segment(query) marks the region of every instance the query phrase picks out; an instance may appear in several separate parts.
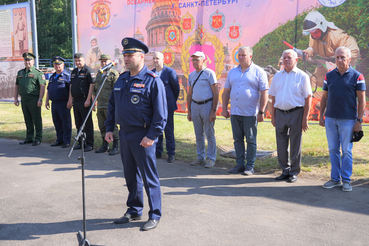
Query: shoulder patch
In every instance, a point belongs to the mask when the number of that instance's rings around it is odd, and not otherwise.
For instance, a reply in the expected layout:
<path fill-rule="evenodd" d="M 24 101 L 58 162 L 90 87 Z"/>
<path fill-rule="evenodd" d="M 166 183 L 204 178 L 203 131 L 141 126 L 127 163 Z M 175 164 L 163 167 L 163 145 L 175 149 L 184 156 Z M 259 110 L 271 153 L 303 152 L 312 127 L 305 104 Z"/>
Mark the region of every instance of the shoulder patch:
<path fill-rule="evenodd" d="M 148 69 L 148 74 L 149 74 L 153 77 L 155 78 L 158 77 L 155 73 L 149 70 Z"/>

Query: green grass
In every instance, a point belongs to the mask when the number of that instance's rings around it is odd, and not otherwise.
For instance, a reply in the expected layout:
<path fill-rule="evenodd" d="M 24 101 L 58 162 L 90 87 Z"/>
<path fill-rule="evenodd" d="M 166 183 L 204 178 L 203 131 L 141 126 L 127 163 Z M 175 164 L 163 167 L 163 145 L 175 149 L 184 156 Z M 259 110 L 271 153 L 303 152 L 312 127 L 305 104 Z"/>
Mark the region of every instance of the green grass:
<path fill-rule="evenodd" d="M 324 128 L 316 124 L 316 122 L 311 122 L 309 132 L 303 133 L 302 148 L 302 176 L 325 179 L 329 179 L 330 173 L 330 163 L 326 137 Z M 196 159 L 196 149 L 195 136 L 192 122 L 188 122 L 186 114 L 175 114 L 176 159 L 186 162 L 190 162 Z M 0 120 L 0 138 L 25 139 L 25 126 L 22 112 L 20 107 L 16 107 L 13 103 L 0 102 L 1 117 Z M 224 151 L 233 150 L 233 139 L 230 121 L 219 116 L 216 121 L 215 126 L 215 132 L 218 149 L 217 166 L 228 168 L 235 165 L 235 159 L 221 157 L 219 154 Z M 369 142 L 369 126 L 363 126 L 364 136 L 360 142 L 354 144 L 353 152 L 354 164 L 352 180 L 369 180 Z M 258 124 L 258 150 L 276 150 L 275 130 L 269 121 Z M 43 142 L 52 143 L 56 140 L 56 136 L 51 116 L 51 110 L 46 110 L 43 105 L 42 111 L 43 123 Z M 270 173 L 279 172 L 280 170 L 276 157 L 256 160 L 255 171 L 261 173 Z M 95 130 L 95 148 L 100 147 L 102 142 L 97 122 L 96 113 L 93 111 L 93 119 Z M 74 127 L 72 137 L 77 135 L 72 115 L 72 126 Z"/>

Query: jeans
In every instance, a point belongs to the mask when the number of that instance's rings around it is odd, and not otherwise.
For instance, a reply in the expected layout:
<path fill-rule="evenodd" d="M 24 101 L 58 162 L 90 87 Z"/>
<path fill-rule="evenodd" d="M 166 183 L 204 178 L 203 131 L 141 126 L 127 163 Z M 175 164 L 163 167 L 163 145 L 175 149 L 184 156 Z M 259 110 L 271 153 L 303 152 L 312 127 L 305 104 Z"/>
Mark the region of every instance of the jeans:
<path fill-rule="evenodd" d="M 209 118 L 212 107 L 213 102 L 211 100 L 205 104 L 199 105 L 193 102 L 191 104 L 191 115 L 194 127 L 196 137 L 197 155 L 198 160 L 206 160 L 205 147 L 205 135 L 208 142 L 207 158 L 215 161 L 217 154 L 216 144 L 215 133 L 214 127 L 215 121 L 210 122 Z"/>
<path fill-rule="evenodd" d="M 247 116 L 231 115 L 231 122 L 234 141 L 234 145 L 236 154 L 236 161 L 237 165 L 241 166 L 245 166 L 245 146 L 244 137 L 246 137 L 247 148 L 246 161 L 246 170 L 252 170 L 255 162 L 257 149 L 257 116 Z"/>
<path fill-rule="evenodd" d="M 326 135 L 327 136 L 328 144 L 331 166 L 331 176 L 332 180 L 336 181 L 340 181 L 342 176 L 342 181 L 350 182 L 352 180 L 350 178 L 352 174 L 352 151 L 353 143 L 351 143 L 351 140 L 353 132 L 353 128 L 356 122 L 356 119 L 341 119 L 325 117 L 325 121 Z M 342 157 L 341 159 L 340 146 L 342 150 Z"/>

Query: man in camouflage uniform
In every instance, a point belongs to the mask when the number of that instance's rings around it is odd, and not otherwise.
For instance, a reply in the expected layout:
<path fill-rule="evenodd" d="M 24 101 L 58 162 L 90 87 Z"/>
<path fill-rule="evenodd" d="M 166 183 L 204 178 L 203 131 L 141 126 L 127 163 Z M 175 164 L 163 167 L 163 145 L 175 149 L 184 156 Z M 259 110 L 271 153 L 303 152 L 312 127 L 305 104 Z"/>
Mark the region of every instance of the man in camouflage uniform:
<path fill-rule="evenodd" d="M 107 112 L 109 100 L 111 94 L 114 88 L 114 85 L 117 80 L 119 76 L 118 72 L 110 68 L 108 76 L 105 70 L 103 73 L 99 72 L 96 77 L 94 89 L 92 92 L 92 100 L 94 100 L 98 91 L 107 75 L 107 77 L 99 95 L 97 101 L 97 113 L 98 123 L 101 135 L 103 140 L 103 144 L 100 149 L 96 150 L 95 153 L 103 153 L 109 151 L 109 143 L 105 139 L 106 129 L 105 122 L 107 118 Z M 114 155 L 119 154 L 119 135 L 117 125 L 115 125 L 113 133 L 114 140 L 113 141 L 113 148 L 108 155 Z M 101 68 L 111 63 L 111 59 L 110 55 L 102 54 L 100 58 L 100 62 Z"/>
<path fill-rule="evenodd" d="M 22 55 L 24 59 L 25 68 L 17 72 L 16 83 L 14 94 L 14 104 L 19 107 L 18 95 L 22 96 L 21 97 L 21 104 L 25 122 L 27 130 L 26 139 L 19 143 L 22 145 L 32 143 L 32 147 L 41 144 L 42 138 L 42 122 L 41 113 L 42 99 L 44 95 L 45 89 L 45 77 L 43 72 L 38 69 L 34 67 L 34 59 L 36 56 L 31 53 L 27 52 Z M 36 128 L 36 135 L 33 134 Z"/>

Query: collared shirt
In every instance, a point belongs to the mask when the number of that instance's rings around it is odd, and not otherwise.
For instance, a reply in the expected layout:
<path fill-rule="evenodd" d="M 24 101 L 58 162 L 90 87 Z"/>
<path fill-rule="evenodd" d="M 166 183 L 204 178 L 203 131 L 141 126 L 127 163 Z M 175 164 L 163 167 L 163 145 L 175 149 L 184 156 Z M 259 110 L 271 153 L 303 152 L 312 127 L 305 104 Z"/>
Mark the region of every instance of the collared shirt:
<path fill-rule="evenodd" d="M 16 83 L 19 87 L 19 94 L 21 97 L 23 102 L 27 99 L 32 99 L 39 96 L 40 89 L 40 85 L 41 86 L 46 84 L 45 79 L 44 73 L 38 69 L 33 66 L 32 67 L 28 69 L 24 68 L 24 69 L 18 71 L 16 79 Z"/>
<path fill-rule="evenodd" d="M 230 95 L 231 103 L 231 107 L 230 111 L 231 115 L 248 116 L 253 116 L 257 114 L 259 107 L 260 91 L 267 90 L 269 89 L 267 76 L 263 69 L 253 63 L 242 73 L 241 65 L 239 65 L 235 68 L 231 69 L 228 74 L 226 82 L 223 88 L 231 89 Z"/>
<path fill-rule="evenodd" d="M 110 96 L 108 108 L 108 116 L 105 124 L 108 132 L 113 131 L 115 124 L 119 124 L 121 131 L 127 133 L 147 129 L 147 133 L 146 135 L 149 139 L 154 140 L 163 133 L 167 120 L 167 103 L 164 85 L 159 77 L 158 77 L 144 65 L 141 71 L 135 76 L 131 77 L 129 70 L 120 75 L 115 84 L 114 89 Z"/>
<path fill-rule="evenodd" d="M 327 73 L 324 80 L 323 90 L 328 91 L 328 95 L 327 106 L 325 116 L 333 118 L 346 119 L 357 119 L 357 110 L 356 91 L 365 91 L 366 89 L 365 80 L 363 75 L 354 69 L 350 65 L 350 67 L 342 76 L 337 68 Z"/>
<path fill-rule="evenodd" d="M 217 80 L 216 75 L 214 71 L 208 68 L 205 68 L 195 85 L 192 92 L 192 99 L 196 101 L 204 101 L 213 98 L 213 93 L 211 87 L 212 85 L 217 83 Z M 197 79 L 201 72 L 196 72 L 196 70 L 189 74 L 189 86 L 193 87 L 192 86 L 196 79 Z"/>
<path fill-rule="evenodd" d="M 74 100 L 80 101 L 82 100 L 86 100 L 87 97 L 89 92 L 90 85 L 94 83 L 95 81 L 95 76 L 94 72 L 91 68 L 86 65 L 84 65 L 79 71 L 78 68 L 73 69 L 72 73 L 71 74 L 71 94 Z"/>
<path fill-rule="evenodd" d="M 269 94 L 275 97 L 275 102 L 274 107 L 283 110 L 289 110 L 296 107 L 303 107 L 305 104 L 305 99 L 310 95 L 312 95 L 312 91 L 309 76 L 304 72 L 295 66 L 288 74 L 285 70 L 280 71 L 276 74 L 274 76 L 270 87 Z"/>
<path fill-rule="evenodd" d="M 70 73 L 65 70 L 64 70 L 59 74 L 53 73 L 49 79 L 49 83 L 47 87 L 47 88 L 49 95 L 49 99 L 54 102 L 63 101 L 68 101 L 69 96 L 70 82 Z"/>

